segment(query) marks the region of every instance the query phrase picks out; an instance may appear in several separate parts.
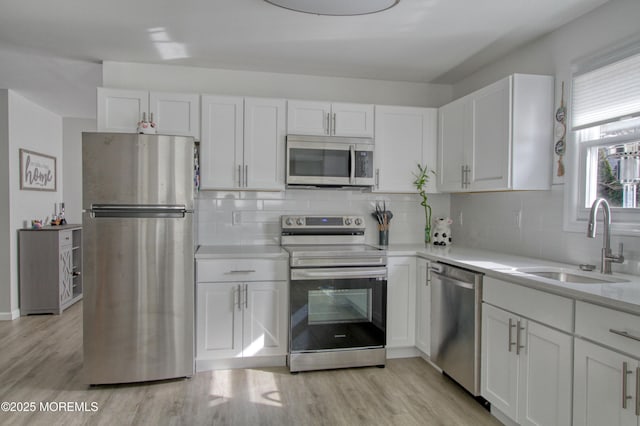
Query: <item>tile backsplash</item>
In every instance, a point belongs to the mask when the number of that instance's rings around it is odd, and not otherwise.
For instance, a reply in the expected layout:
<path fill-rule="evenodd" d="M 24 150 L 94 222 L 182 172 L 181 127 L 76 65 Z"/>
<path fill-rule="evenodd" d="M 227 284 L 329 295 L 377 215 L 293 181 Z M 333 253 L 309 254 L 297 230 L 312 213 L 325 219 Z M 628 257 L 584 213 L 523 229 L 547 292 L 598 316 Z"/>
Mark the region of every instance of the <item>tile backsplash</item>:
<path fill-rule="evenodd" d="M 283 192 L 215 191 L 201 191 L 197 198 L 197 227 L 198 245 L 267 244 L 280 244 L 280 216 L 284 214 L 316 214 L 361 215 L 365 217 L 367 229 L 365 235 L 366 243 L 376 244 L 378 240 L 377 222 L 371 215 L 375 208 L 375 200 L 386 201 L 387 207 L 394 215 L 390 225 L 389 240 L 390 244 L 399 244 L 422 243 L 425 222 L 424 213 L 418 194 L 383 194 L 352 190 L 320 189 L 316 190 L 302 189 L 294 189 Z M 440 216 L 449 216 L 450 198 L 448 194 L 433 194 L 428 197 L 433 210 L 433 218 Z"/>

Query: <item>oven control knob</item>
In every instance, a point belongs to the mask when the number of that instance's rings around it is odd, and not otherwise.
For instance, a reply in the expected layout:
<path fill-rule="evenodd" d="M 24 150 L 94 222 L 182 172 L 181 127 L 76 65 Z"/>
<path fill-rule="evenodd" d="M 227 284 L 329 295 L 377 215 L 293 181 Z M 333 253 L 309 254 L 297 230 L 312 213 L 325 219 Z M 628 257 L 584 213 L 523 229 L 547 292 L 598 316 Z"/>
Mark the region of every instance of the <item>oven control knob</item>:
<path fill-rule="evenodd" d="M 344 222 L 346 224 L 344 225 L 350 226 L 352 223 L 352 219 L 350 218 L 346 218 Z"/>
<path fill-rule="evenodd" d="M 362 219 L 360 218 L 356 218 L 355 221 L 355 225 L 357 226 L 361 226 L 362 224 Z"/>
<path fill-rule="evenodd" d="M 304 219 L 302 218 L 297 218 L 296 223 L 300 226 L 304 225 Z"/>
<path fill-rule="evenodd" d="M 292 226 L 294 223 L 293 219 L 289 217 L 285 220 L 285 224 L 288 226 Z"/>

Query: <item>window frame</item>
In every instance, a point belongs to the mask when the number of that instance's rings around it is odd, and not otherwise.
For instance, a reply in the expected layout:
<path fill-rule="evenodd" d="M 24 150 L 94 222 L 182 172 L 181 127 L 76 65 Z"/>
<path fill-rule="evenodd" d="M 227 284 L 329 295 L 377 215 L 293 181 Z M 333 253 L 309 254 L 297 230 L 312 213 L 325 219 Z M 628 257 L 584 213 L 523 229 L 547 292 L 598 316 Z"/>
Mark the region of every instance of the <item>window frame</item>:
<path fill-rule="evenodd" d="M 565 158 L 567 172 L 565 176 L 564 216 L 563 225 L 564 230 L 574 232 L 586 232 L 590 208 L 585 207 L 587 188 L 587 175 L 589 167 L 587 156 L 591 147 L 606 146 L 638 140 L 638 135 L 613 137 L 600 139 L 580 141 L 578 135 L 581 130 L 574 130 L 569 124 L 566 138 L 567 148 Z M 580 59 L 572 63 L 569 90 L 569 99 L 572 99 L 574 77 L 620 60 L 633 55 L 640 54 L 640 37 L 631 42 L 611 47 L 589 57 Z M 613 235 L 640 236 L 640 208 L 631 209 L 619 207 L 612 207 L 611 221 L 612 221 L 611 231 Z M 593 128 L 602 123 L 593 123 Z M 571 120 L 572 116 L 568 113 L 567 117 Z M 572 108 L 571 104 L 567 107 Z M 584 126 L 580 128 L 584 130 Z"/>

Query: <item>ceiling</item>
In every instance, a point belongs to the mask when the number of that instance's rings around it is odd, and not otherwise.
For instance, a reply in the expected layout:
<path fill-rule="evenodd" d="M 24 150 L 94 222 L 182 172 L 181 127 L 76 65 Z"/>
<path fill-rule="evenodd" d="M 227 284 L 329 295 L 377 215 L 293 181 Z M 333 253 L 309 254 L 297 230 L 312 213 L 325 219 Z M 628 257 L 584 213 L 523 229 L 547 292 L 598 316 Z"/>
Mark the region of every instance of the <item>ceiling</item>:
<path fill-rule="evenodd" d="M 67 59 L 99 63 L 103 61 L 158 63 L 217 68 L 448 84 L 454 83 L 518 46 L 553 30 L 609 0 L 403 0 L 394 8 L 375 14 L 345 17 L 321 16 L 296 12 L 274 6 L 262 0 L 55 0 L 0 0 L 0 48 Z"/>

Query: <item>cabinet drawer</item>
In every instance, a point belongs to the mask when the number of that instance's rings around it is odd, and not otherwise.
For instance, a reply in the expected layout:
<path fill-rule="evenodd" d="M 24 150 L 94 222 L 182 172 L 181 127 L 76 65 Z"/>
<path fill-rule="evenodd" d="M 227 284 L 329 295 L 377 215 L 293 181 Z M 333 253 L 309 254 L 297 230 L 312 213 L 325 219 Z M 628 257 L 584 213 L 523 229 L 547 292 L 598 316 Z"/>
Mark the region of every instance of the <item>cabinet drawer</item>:
<path fill-rule="evenodd" d="M 59 240 L 59 245 L 60 247 L 70 245 L 72 244 L 72 232 L 71 230 L 68 230 L 64 231 L 60 231 L 58 232 Z"/>
<path fill-rule="evenodd" d="M 287 260 L 245 259 L 226 259 L 222 260 L 198 260 L 196 267 L 196 277 L 197 282 L 237 282 L 260 281 L 281 281 L 288 280 L 288 264 Z"/>
<path fill-rule="evenodd" d="M 583 302 L 576 302 L 576 334 L 602 344 L 630 354 L 640 359 L 640 340 L 635 340 L 640 338 L 640 316 L 614 310 Z M 617 333 L 627 333 L 627 336 L 623 336 Z"/>
<path fill-rule="evenodd" d="M 511 283 L 502 281 L 489 277 L 485 277 L 483 283 L 483 301 L 497 306 L 514 313 L 570 333 L 573 333 L 573 301 L 570 299 Z"/>

